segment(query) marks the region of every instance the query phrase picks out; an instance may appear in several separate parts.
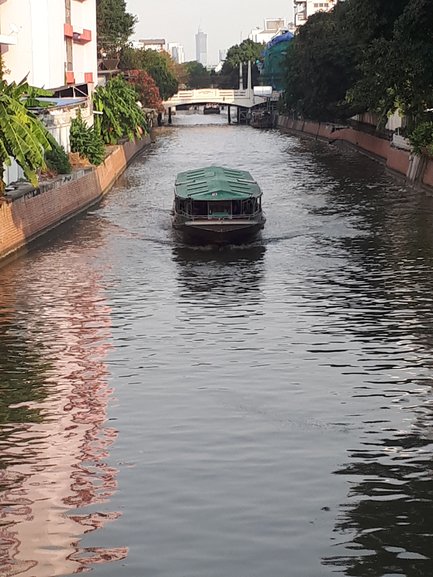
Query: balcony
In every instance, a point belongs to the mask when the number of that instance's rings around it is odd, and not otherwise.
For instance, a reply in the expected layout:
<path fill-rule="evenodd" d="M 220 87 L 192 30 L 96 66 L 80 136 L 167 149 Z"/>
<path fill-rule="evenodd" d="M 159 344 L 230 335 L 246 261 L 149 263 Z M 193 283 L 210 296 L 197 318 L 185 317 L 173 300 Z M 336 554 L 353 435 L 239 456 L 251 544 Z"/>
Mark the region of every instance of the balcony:
<path fill-rule="evenodd" d="M 92 39 L 92 35 L 91 30 L 85 29 L 81 29 L 83 30 L 74 30 L 73 35 L 73 41 L 80 44 L 85 44 L 91 41 Z"/>
<path fill-rule="evenodd" d="M 91 30 L 85 29 L 74 29 L 72 25 L 68 23 L 64 23 L 64 34 L 66 38 L 71 38 L 75 42 L 79 44 L 86 44 L 92 40 L 92 34 Z"/>
<path fill-rule="evenodd" d="M 73 38 L 73 28 L 71 24 L 67 23 L 65 23 L 64 26 L 64 36 L 68 38 Z"/>
<path fill-rule="evenodd" d="M 65 81 L 67 85 L 75 84 L 75 76 L 73 71 L 66 71 L 65 74 Z"/>

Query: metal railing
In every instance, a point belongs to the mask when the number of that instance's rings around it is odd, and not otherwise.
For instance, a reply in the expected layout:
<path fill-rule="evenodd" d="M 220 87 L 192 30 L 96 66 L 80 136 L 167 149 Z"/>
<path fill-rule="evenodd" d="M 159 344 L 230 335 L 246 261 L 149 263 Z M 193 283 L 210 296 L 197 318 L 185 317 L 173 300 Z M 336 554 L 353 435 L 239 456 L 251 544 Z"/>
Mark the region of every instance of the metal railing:
<path fill-rule="evenodd" d="M 192 214 L 182 210 L 175 210 L 174 214 L 187 218 L 190 220 L 253 220 L 260 216 L 262 212 L 260 209 L 252 213 L 233 214 L 225 213 L 203 214 Z"/>

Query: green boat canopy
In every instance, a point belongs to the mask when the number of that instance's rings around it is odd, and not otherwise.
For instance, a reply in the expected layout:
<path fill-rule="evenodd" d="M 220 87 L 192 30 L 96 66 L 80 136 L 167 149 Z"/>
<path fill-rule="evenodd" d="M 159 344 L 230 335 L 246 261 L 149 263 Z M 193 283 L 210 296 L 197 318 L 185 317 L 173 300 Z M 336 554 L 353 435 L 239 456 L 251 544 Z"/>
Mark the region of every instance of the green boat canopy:
<path fill-rule="evenodd" d="M 175 195 L 184 199 L 190 198 L 199 201 L 246 200 L 253 197 L 255 198 L 260 197 L 262 193 L 260 188 L 249 172 L 222 167 L 213 166 L 182 172 L 177 175 L 175 185 Z"/>

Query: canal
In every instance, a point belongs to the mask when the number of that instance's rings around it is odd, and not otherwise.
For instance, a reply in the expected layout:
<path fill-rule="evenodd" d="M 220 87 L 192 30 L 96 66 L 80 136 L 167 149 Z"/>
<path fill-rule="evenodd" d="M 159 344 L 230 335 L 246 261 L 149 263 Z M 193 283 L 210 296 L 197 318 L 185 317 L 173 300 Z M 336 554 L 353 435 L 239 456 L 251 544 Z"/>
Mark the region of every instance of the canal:
<path fill-rule="evenodd" d="M 382 166 L 355 152 L 272 131 L 228 124 L 225 116 L 176 115 L 172 127 L 162 129 L 154 145 L 132 164 L 103 203 L 0 271 L 0 570 L 3 576 L 53 577 L 91 570 L 94 577 L 318 577 L 334 575 L 430 577 L 433 573 L 432 384 L 433 346 L 433 200 L 404 186 L 385 173 Z M 250 245 L 219 250 L 185 246 L 171 234 L 170 211 L 176 172 L 214 163 L 249 170 L 262 186 L 267 220 L 262 238 Z"/>

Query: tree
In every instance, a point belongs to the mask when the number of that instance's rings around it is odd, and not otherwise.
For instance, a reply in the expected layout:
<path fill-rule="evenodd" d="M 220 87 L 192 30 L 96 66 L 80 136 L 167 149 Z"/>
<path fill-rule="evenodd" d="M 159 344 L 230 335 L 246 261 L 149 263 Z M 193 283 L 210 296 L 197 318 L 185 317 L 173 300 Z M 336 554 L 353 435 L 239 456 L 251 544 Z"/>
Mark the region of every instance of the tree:
<path fill-rule="evenodd" d="M 136 16 L 126 12 L 126 4 L 125 0 L 97 0 L 96 4 L 97 12 L 97 31 L 98 53 L 101 57 L 116 58 L 120 49 L 126 45 L 129 38 L 132 34 L 137 20 Z"/>
<path fill-rule="evenodd" d="M 178 63 L 174 62 L 175 75 L 178 82 L 178 89 L 185 89 L 188 83 L 189 77 L 187 66 L 187 63 Z"/>
<path fill-rule="evenodd" d="M 159 112 L 163 112 L 162 100 L 160 96 L 159 90 L 154 80 L 146 70 L 129 70 L 127 77 L 128 81 L 134 88 L 137 94 L 137 96 L 143 107 L 153 109 Z"/>
<path fill-rule="evenodd" d="M 431 22 L 433 21 L 433 4 L 428 0 L 399 0 L 392 4 L 392 10 L 386 11 L 379 0 L 367 0 L 376 4 L 376 13 L 383 26 L 379 30 L 380 36 L 373 39 L 363 52 L 363 58 L 359 63 L 360 78 L 348 94 L 348 98 L 365 110 L 370 110 L 379 114 L 383 125 L 386 121 L 388 114 L 398 110 L 408 118 L 408 123 L 412 126 L 422 119 L 425 110 L 433 105 L 433 71 L 431 65 L 433 58 L 433 34 Z M 379 7 L 383 10 L 380 18 Z"/>
<path fill-rule="evenodd" d="M 176 75 L 175 63 L 169 54 L 166 51 L 160 52 L 153 50 L 135 49 L 130 46 L 126 46 L 121 50 L 119 66 L 122 70 L 144 70 L 148 72 L 155 81 L 159 89 L 161 98 L 166 100 L 175 94 L 178 90 L 178 81 Z"/>
<path fill-rule="evenodd" d="M 248 60 L 252 63 L 252 80 L 253 84 L 258 84 L 259 72 L 256 62 L 263 56 L 264 45 L 248 39 L 243 41 L 240 45 L 234 45 L 228 50 L 226 59 L 224 63 L 220 74 L 222 87 L 233 88 L 237 88 L 239 84 L 239 65 L 243 64 L 243 77 L 246 78 Z"/>
<path fill-rule="evenodd" d="M 14 158 L 23 170 L 27 179 L 37 188 L 38 182 L 37 171 L 46 168 L 45 153 L 51 149 L 47 130 L 41 122 L 33 113 L 26 108 L 25 98 L 29 94 L 35 95 L 35 90 L 24 80 L 18 84 L 14 82 L 8 85 L 5 80 L 0 80 L 0 166 L 11 163 L 10 157 Z M 0 182 L 0 194 L 4 193 L 5 183 L 1 177 Z M 41 91 L 45 95 L 47 91 Z"/>
<path fill-rule="evenodd" d="M 193 89 L 208 88 L 211 84 L 211 78 L 209 73 L 204 66 L 200 63 L 196 61 L 190 61 L 185 64 L 187 75 L 187 80 L 186 84 L 189 89 Z"/>
<path fill-rule="evenodd" d="M 94 108 L 99 114 L 96 115 L 95 122 L 95 129 L 102 137 L 105 143 L 110 144 L 115 144 L 125 137 L 132 140 L 141 136 L 143 129 L 147 128 L 146 120 L 141 109 L 137 104 L 137 95 L 135 89 L 130 85 L 120 76 L 116 76 L 108 81 L 107 86 L 99 86 L 95 91 L 93 100 Z"/>
<path fill-rule="evenodd" d="M 344 119 L 367 110 L 377 112 L 385 123 L 388 112 L 396 108 L 399 99 L 397 86 L 404 60 L 402 51 L 407 50 L 407 42 L 401 41 L 400 48 L 395 42 L 395 26 L 408 5 L 415 0 L 346 0 L 329 12 L 314 14 L 300 29 L 294 40 L 286 62 L 285 102 L 288 108 L 300 111 L 309 117 L 320 120 Z"/>
<path fill-rule="evenodd" d="M 393 44 L 394 62 L 399 62 L 400 66 L 399 74 L 395 78 L 397 97 L 397 105 L 403 112 L 409 116 L 409 120 L 414 124 L 425 116 L 426 109 L 431 109 L 433 105 L 433 71 L 432 67 L 433 57 L 433 3 L 429 0 L 409 0 L 405 9 L 396 22 Z"/>
<path fill-rule="evenodd" d="M 338 12 L 319 12 L 310 17 L 306 24 L 302 26 L 292 42 L 287 52 L 285 80 L 285 103 L 288 108 L 302 113 L 310 118 L 318 120 L 326 120 L 346 117 L 354 113 L 345 100 L 346 92 L 353 84 L 356 73 L 355 47 L 353 38 L 348 32 L 345 19 L 344 7 Z"/>

